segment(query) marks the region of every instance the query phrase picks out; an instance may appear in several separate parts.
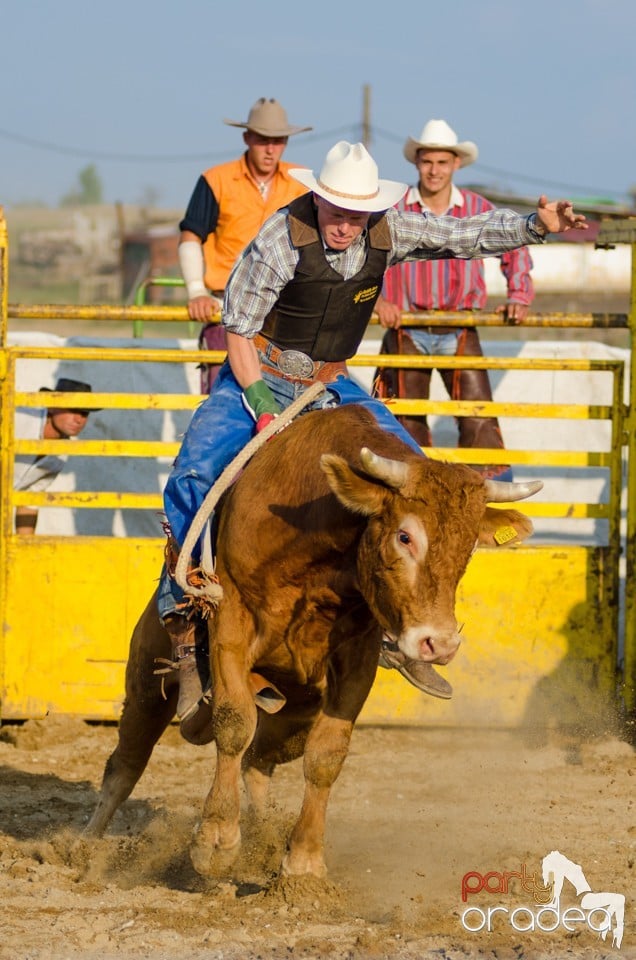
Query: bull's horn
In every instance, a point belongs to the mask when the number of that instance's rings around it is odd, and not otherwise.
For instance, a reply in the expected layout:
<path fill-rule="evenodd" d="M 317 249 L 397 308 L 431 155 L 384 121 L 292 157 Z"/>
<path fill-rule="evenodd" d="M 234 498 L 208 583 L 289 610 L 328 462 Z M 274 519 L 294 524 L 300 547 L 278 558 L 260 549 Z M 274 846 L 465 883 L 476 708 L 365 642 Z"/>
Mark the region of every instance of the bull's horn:
<path fill-rule="evenodd" d="M 511 502 L 521 500 L 529 497 L 543 488 L 543 481 L 532 481 L 523 483 L 503 481 L 499 481 L 492 479 L 485 479 L 485 485 L 488 502 Z"/>
<path fill-rule="evenodd" d="M 364 468 L 367 473 L 381 481 L 391 488 L 398 490 L 405 484 L 408 474 L 408 466 L 403 462 L 382 457 L 372 452 L 369 448 L 363 447 L 360 453 L 361 460 Z"/>

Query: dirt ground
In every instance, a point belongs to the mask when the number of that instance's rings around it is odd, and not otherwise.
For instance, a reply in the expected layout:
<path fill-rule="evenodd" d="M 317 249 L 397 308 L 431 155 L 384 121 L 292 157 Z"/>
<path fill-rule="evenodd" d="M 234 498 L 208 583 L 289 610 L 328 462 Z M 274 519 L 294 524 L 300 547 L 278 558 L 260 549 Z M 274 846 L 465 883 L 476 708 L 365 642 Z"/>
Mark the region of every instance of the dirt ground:
<path fill-rule="evenodd" d="M 328 881 L 281 880 L 276 873 L 302 792 L 302 766 L 298 761 L 275 772 L 272 815 L 265 824 L 245 824 L 243 851 L 230 876 L 214 881 L 197 876 L 190 864 L 187 846 L 214 768 L 214 747 L 191 747 L 171 727 L 157 747 L 145 774 L 101 841 L 79 839 L 95 804 L 104 764 L 116 741 L 116 726 L 91 726 L 76 718 L 53 717 L 0 729 L 0 873 L 3 893 L 0 914 L 0 957 L 4 960 L 101 960 L 143 958 L 150 960 L 278 960 L 293 958 L 432 960 L 536 960 L 544 958 L 636 957 L 634 895 L 636 755 L 629 744 L 611 735 L 580 744 L 533 743 L 516 731 L 373 728 L 356 729 L 350 754 L 332 795 L 327 826 Z M 626 894 L 625 933 L 620 952 L 582 922 L 548 932 L 529 929 L 539 907 L 514 879 L 505 893 L 498 885 L 504 870 L 540 876 L 542 857 L 556 849 L 581 866 L 592 890 Z M 470 872 L 483 878 L 490 871 L 489 891 L 470 893 L 462 903 L 462 878 Z M 494 905 L 508 908 L 492 918 L 492 930 L 471 931 Z M 577 905 L 574 888 L 565 883 L 561 907 Z M 510 923 L 513 909 L 526 906 L 515 922 Z"/>

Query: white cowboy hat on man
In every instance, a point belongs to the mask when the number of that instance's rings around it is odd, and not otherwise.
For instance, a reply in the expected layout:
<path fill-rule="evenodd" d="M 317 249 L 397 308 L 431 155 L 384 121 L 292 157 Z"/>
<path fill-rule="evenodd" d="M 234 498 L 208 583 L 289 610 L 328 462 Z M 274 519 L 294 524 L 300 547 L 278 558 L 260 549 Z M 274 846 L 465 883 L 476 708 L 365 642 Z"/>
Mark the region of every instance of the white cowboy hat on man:
<path fill-rule="evenodd" d="M 379 212 L 394 206 L 401 198 L 407 190 L 407 184 L 387 180 L 379 179 L 377 165 L 362 143 L 351 144 L 346 141 L 340 141 L 328 151 L 318 178 L 312 171 L 301 168 L 290 170 L 290 175 L 304 185 L 314 193 L 339 208 L 360 212 Z"/>
<path fill-rule="evenodd" d="M 226 119 L 222 122 L 228 125 L 245 128 L 248 130 L 266 137 L 286 137 L 314 129 L 310 126 L 295 126 L 289 124 L 286 111 L 276 99 L 267 99 L 262 97 L 254 104 L 250 110 L 247 121 L 241 122 Z"/>
<path fill-rule="evenodd" d="M 458 142 L 457 135 L 445 120 L 433 119 L 427 122 L 418 138 L 407 138 L 403 150 L 405 158 L 411 163 L 415 163 L 417 159 L 417 153 L 420 149 L 449 151 L 457 155 L 460 159 L 460 168 L 476 162 L 478 155 L 478 147 L 471 141 Z"/>

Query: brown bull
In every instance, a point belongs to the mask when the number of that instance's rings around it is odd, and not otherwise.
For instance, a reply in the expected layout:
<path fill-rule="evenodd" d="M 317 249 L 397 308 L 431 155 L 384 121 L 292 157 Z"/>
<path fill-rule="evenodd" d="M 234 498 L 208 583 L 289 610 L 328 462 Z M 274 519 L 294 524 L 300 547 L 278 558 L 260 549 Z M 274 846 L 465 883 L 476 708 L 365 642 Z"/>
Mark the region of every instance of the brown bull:
<path fill-rule="evenodd" d="M 500 484 L 484 480 L 472 469 L 421 458 L 395 437 L 382 431 L 363 407 L 347 406 L 305 415 L 262 448 L 227 495 L 220 511 L 217 570 L 225 594 L 208 629 L 213 702 L 199 708 L 200 742 L 216 740 L 217 760 L 214 780 L 191 851 L 195 868 L 206 875 L 225 871 L 240 847 L 239 794 L 242 771 L 252 808 L 263 814 L 269 781 L 276 765 L 304 755 L 305 797 L 282 867 L 286 873 L 324 875 L 323 841 L 327 799 L 346 757 L 353 726 L 373 684 L 383 634 L 406 656 L 446 664 L 459 644 L 454 608 L 456 588 L 477 543 L 489 545 L 525 538 L 532 530 L 529 520 L 514 510 L 488 508 L 487 501 L 518 499 L 532 494 L 541 484 Z M 87 830 L 99 836 L 141 775 L 158 738 L 175 714 L 177 691 L 175 680 L 163 699 L 159 678 L 154 675 L 155 658 L 170 655 L 170 643 L 157 615 L 154 597 L 134 630 L 126 677 L 126 697 L 117 747 L 107 763 L 99 803 Z M 254 670 L 287 699 L 276 715 L 257 708 L 254 696 Z"/>

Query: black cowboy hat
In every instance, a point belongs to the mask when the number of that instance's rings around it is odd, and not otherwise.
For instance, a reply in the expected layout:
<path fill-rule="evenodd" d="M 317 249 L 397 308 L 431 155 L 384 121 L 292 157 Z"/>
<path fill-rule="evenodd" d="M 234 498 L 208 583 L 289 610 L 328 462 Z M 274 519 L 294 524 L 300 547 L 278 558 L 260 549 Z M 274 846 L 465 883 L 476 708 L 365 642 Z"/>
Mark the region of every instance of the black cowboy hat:
<path fill-rule="evenodd" d="M 62 377 L 58 379 L 53 390 L 56 392 L 62 392 L 66 393 L 77 392 L 85 393 L 92 392 L 92 385 L 69 378 Z M 75 406 L 70 402 L 65 404 L 63 409 L 76 409 L 87 415 L 103 408 L 92 408 L 88 409 L 80 406 Z M 39 392 L 52 392 L 52 388 L 46 387 L 41 387 Z"/>

